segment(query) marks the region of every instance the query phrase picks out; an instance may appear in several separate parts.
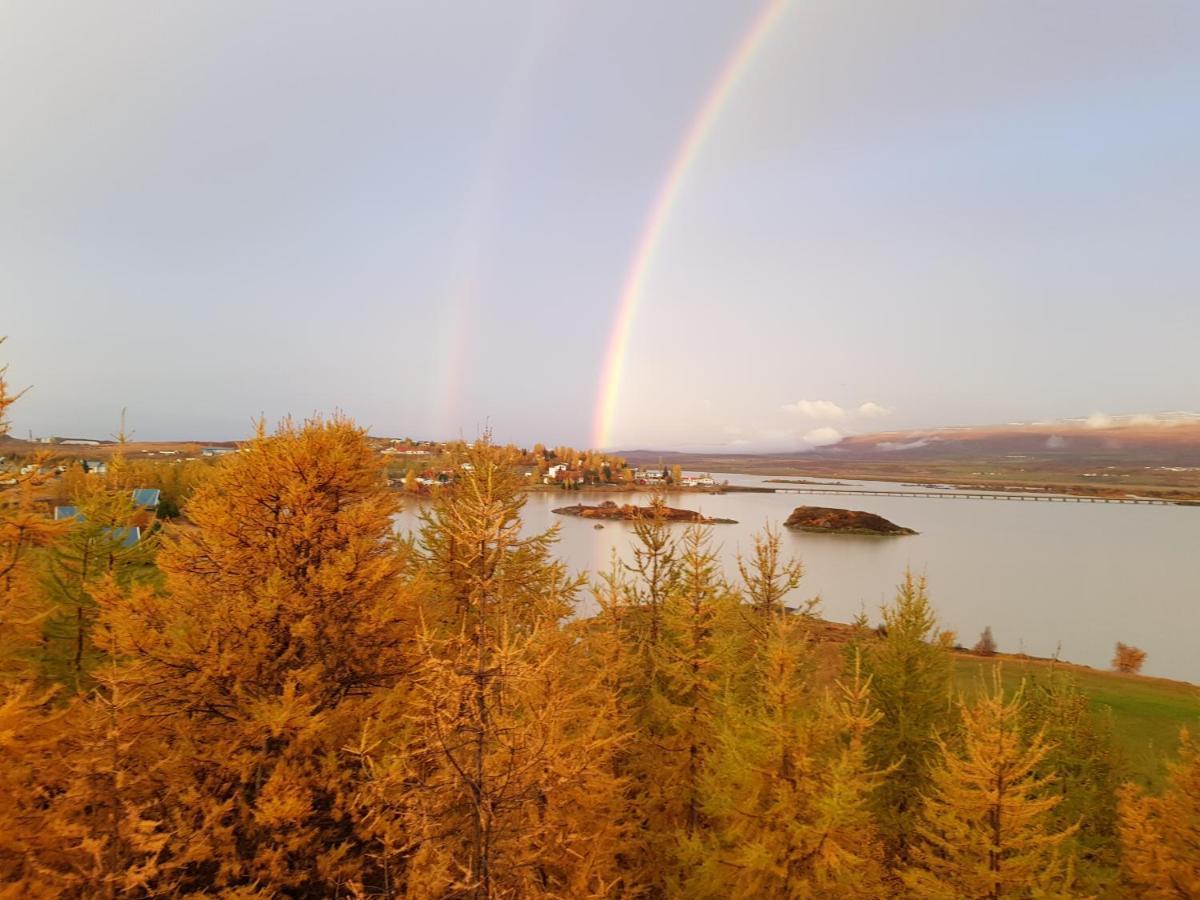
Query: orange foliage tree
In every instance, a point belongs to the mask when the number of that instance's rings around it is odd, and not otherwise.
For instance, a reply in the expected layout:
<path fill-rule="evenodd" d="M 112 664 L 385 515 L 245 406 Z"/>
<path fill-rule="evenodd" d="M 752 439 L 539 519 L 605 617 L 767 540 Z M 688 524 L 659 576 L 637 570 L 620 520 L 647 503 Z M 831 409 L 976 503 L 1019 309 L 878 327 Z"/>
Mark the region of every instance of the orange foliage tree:
<path fill-rule="evenodd" d="M 1146 652 L 1134 646 L 1118 642 L 1115 647 L 1114 657 L 1112 662 L 1113 668 L 1122 673 L 1136 673 L 1140 671 L 1147 656 Z"/>
<path fill-rule="evenodd" d="M 572 666 L 574 638 L 562 627 L 580 584 L 550 554 L 556 531 L 521 536 L 522 480 L 503 453 L 484 440 L 460 451 L 458 480 L 437 497 L 425 516 L 419 544 L 420 616 L 416 666 L 410 679 L 391 693 L 400 717 L 384 715 L 366 731 L 356 750 L 374 779 L 360 799 L 364 826 L 376 844 L 380 871 L 373 890 L 385 885 L 407 896 L 602 896 L 614 890 L 623 821 L 620 810 L 623 788 L 613 772 L 612 755 L 622 739 L 598 672 Z"/>
<path fill-rule="evenodd" d="M 1132 896 L 1151 898 L 1200 898 L 1200 746 L 1185 729 L 1180 738 L 1180 757 L 1170 768 L 1168 786 L 1161 796 L 1147 796 L 1133 784 L 1127 785 L 1119 793 L 1119 827 L 1122 849 L 1122 874 Z"/>
<path fill-rule="evenodd" d="M 260 434 L 245 451 L 231 456 L 193 497 L 186 511 L 194 526 L 170 531 L 157 561 L 166 578 L 165 590 L 138 589 L 126 596 L 113 589 L 103 598 L 97 641 L 114 656 L 127 661 L 120 676 L 123 688 L 139 697 L 138 714 L 173 736 L 161 767 L 171 786 L 169 800 L 159 807 L 160 825 L 172 834 L 171 863 L 176 888 L 212 887 L 228 891 L 266 884 L 287 892 L 334 894 L 360 876 L 353 848 L 351 812 L 346 806 L 356 768 L 343 764 L 343 752 L 373 709 L 380 691 L 411 671 L 412 607 L 402 575 L 406 557 L 391 533 L 395 501 L 363 431 L 338 418 L 295 424 L 286 420 L 274 435 Z"/>
<path fill-rule="evenodd" d="M 1051 748 L 1040 732 L 1027 739 L 1022 733 L 1022 694 L 1005 699 L 998 669 L 992 691 L 963 711 L 963 744 L 961 751 L 940 740 L 941 758 L 932 775 L 932 790 L 923 808 L 904 881 L 915 896 L 938 898 L 1030 896 L 1070 898 L 1074 864 L 1060 849 L 1077 827 L 1053 830 L 1049 816 L 1062 799 L 1050 790 L 1056 777 L 1036 773 Z"/>

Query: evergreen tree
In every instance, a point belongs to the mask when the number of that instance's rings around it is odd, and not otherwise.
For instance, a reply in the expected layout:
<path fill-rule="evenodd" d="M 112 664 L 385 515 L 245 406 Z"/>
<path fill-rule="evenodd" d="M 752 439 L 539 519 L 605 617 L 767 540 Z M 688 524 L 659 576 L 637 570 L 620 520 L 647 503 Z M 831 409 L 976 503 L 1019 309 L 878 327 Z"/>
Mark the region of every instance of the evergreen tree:
<path fill-rule="evenodd" d="M 702 831 L 707 825 L 703 811 L 705 796 L 702 778 L 714 740 L 714 720 L 740 652 L 738 625 L 739 599 L 719 575 L 717 558 L 711 547 L 711 528 L 690 526 L 678 543 L 671 588 L 664 601 L 662 639 L 653 650 L 655 676 L 649 686 L 646 709 L 635 720 L 640 726 L 633 739 L 635 781 L 641 788 L 643 818 L 651 837 L 645 848 L 645 879 L 673 896 L 684 890 Z"/>
<path fill-rule="evenodd" d="M 557 531 L 521 537 L 519 513 L 524 501 L 522 481 L 508 462 L 484 439 L 467 452 L 458 482 L 438 497 L 421 530 L 422 621 L 417 666 L 400 702 L 405 712 L 389 742 L 394 750 L 381 755 L 376 804 L 394 836 L 405 835 L 405 843 L 387 869 L 408 896 L 589 896 L 603 894 L 616 881 L 623 788 L 613 772 L 612 757 L 621 739 L 597 673 L 573 666 L 576 641 L 561 627 L 580 586 L 550 554 Z"/>
<path fill-rule="evenodd" d="M 139 513 L 129 491 L 111 485 L 108 476 L 91 476 L 74 500 L 77 515 L 68 522 L 69 529 L 47 555 L 45 571 L 46 592 L 54 607 L 44 623 L 44 669 L 47 674 L 78 689 L 85 684 L 87 671 L 99 658 L 90 636 L 97 609 L 93 591 L 102 581 L 113 581 L 127 589 L 135 579 L 144 580 L 151 576 L 157 541 L 149 528 L 140 534 Z"/>
<path fill-rule="evenodd" d="M 655 493 L 650 500 L 652 515 L 635 520 L 633 528 L 633 562 L 627 566 L 633 579 L 629 584 L 633 601 L 643 612 L 637 619 L 642 626 L 641 641 L 649 659 L 663 635 L 663 607 L 679 576 L 676 565 L 677 549 L 670 532 L 670 526 L 662 512 L 665 507 L 665 497 L 660 493 Z"/>
<path fill-rule="evenodd" d="M 176 868 L 185 864 L 187 852 L 181 841 L 171 844 L 175 791 L 179 788 L 171 768 L 170 735 L 142 713 L 138 695 L 127 691 L 121 667 L 110 661 L 95 670 L 92 688 L 62 709 L 44 711 L 41 723 L 53 739 L 34 742 L 39 763 L 36 807 L 25 809 L 26 867 L 23 877 L 13 880 L 23 891 L 33 888 L 51 890 L 54 896 L 95 897 L 141 896 L 173 890 L 178 884 Z"/>
<path fill-rule="evenodd" d="M 40 651 L 42 622 L 50 610 L 41 592 L 35 557 L 36 553 L 55 544 L 68 526 L 53 522 L 40 512 L 36 502 L 42 479 L 36 473 L 16 477 L 16 485 L 0 484 L 0 703 L 8 697 L 10 689 L 24 695 L 26 691 L 19 682 L 31 674 Z M 11 392 L 6 379 L 7 366 L 0 366 L 0 439 L 8 434 L 7 413 L 21 394 Z M 33 464 L 37 469 L 45 459 L 35 458 Z M 22 702 L 13 708 L 25 708 Z"/>
<path fill-rule="evenodd" d="M 892 860 L 904 862 L 923 796 L 929 787 L 931 767 L 938 754 L 938 734 L 947 735 L 954 723 L 950 701 L 952 662 L 948 651 L 939 643 L 935 616 L 928 599 L 925 580 L 906 572 L 894 602 L 882 609 L 886 638 L 864 645 L 863 668 L 874 684 L 873 700 L 882 717 L 866 738 L 867 756 L 873 768 L 887 772 L 874 798 L 875 814 Z"/>
<path fill-rule="evenodd" d="M 172 736 L 163 765 L 169 768 L 172 846 L 180 889 L 246 890 L 255 885 L 294 895 L 330 895 L 358 873 L 346 803 L 353 770 L 341 764 L 341 754 L 371 710 L 377 693 L 412 670 L 410 602 L 402 579 L 403 559 L 391 534 L 395 500 L 363 432 L 343 419 L 288 423 L 219 465 L 214 480 L 197 491 L 187 510 L 196 527 L 169 531 L 158 559 L 166 578 L 163 590 L 101 591 L 97 642 L 124 663 L 123 689 L 139 697 L 139 714 Z"/>
<path fill-rule="evenodd" d="M 751 705 L 729 704 L 719 732 L 720 747 L 707 774 L 708 812 L 713 821 L 710 845 L 696 859 L 697 869 L 691 887 L 693 896 L 832 897 L 876 898 L 886 895 L 880 846 L 870 816 L 868 798 L 879 778 L 866 759 L 864 737 L 879 719 L 870 702 L 870 683 L 856 666 L 846 683 L 837 685 L 837 697 L 822 696 L 812 683 L 815 661 L 806 635 L 811 625 L 802 617 L 775 615 L 760 659 L 759 692 Z"/>
<path fill-rule="evenodd" d="M 804 569 L 798 560 L 784 560 L 781 555 L 781 533 L 778 527 L 769 524 L 753 536 L 753 549 L 750 558 L 746 559 L 739 553 L 737 561 L 747 604 L 754 618 L 754 628 L 763 638 L 778 615 L 787 612 L 784 602 L 785 597 L 800 585 Z M 796 611 L 804 615 L 812 615 L 820 601 L 814 598 L 801 604 Z"/>
<path fill-rule="evenodd" d="M 1040 732 L 1025 740 L 1021 730 L 1022 704 L 1021 692 L 1006 700 L 997 668 L 992 692 L 980 697 L 972 708 L 963 707 L 963 748 L 957 751 L 943 740 L 938 741 L 940 757 L 932 774 L 932 783 L 911 848 L 910 864 L 903 874 L 905 884 L 917 896 L 933 898 L 1070 897 L 1074 867 L 1061 848 L 1076 828 L 1054 829 L 1050 818 L 1062 799 L 1053 792 L 1054 776 L 1036 774 L 1052 748 Z"/>
<path fill-rule="evenodd" d="M 1180 758 L 1170 766 L 1167 787 L 1160 796 L 1148 796 L 1130 783 L 1121 788 L 1119 800 L 1119 823 L 1122 859 L 1121 864 L 1124 881 L 1133 896 L 1162 900 L 1169 898 L 1200 899 L 1200 746 L 1185 729 L 1180 736 Z"/>
<path fill-rule="evenodd" d="M 1021 714 L 1022 735 L 1030 742 L 1040 732 L 1050 748 L 1035 772 L 1039 777 L 1054 776 L 1053 789 L 1061 801 L 1050 813 L 1048 823 L 1053 830 L 1062 831 L 1078 823 L 1078 829 L 1068 843 L 1067 849 L 1079 860 L 1079 887 L 1097 894 L 1111 881 L 1117 862 L 1117 790 L 1127 764 L 1114 743 L 1111 716 L 1093 711 L 1074 678 L 1062 670 L 1051 669 L 1048 673 L 1032 678 L 1026 686 Z"/>

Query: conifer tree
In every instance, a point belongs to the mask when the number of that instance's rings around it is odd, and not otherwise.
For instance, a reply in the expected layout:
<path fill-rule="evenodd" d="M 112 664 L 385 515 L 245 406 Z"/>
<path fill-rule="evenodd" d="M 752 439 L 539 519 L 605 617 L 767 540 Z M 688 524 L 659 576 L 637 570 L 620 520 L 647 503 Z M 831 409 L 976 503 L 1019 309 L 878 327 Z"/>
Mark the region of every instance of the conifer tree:
<path fill-rule="evenodd" d="M 19 685 L 0 685 L 0 794 L 4 799 L 0 804 L 0 897 L 54 898 L 61 895 L 54 882 L 40 871 L 42 854 L 47 849 L 42 840 L 47 832 L 47 798 L 59 790 L 57 745 L 61 737 L 69 728 L 64 711 L 55 705 L 56 688 L 37 690 L 29 682 Z"/>
<path fill-rule="evenodd" d="M 170 734 L 171 830 L 181 889 L 245 890 L 255 885 L 295 894 L 334 894 L 358 872 L 345 802 L 351 770 L 338 764 L 342 747 L 350 743 L 379 692 L 410 671 L 411 609 L 402 578 L 403 560 L 391 533 L 395 501 L 363 432 L 344 419 L 282 424 L 274 435 L 259 434 L 246 450 L 221 463 L 212 482 L 197 491 L 187 510 L 195 528 L 171 530 L 158 557 L 166 582 L 161 592 L 139 587 L 126 595 L 116 588 L 96 595 L 102 607 L 96 641 L 123 661 L 124 689 L 139 696 L 141 714 Z"/>
<path fill-rule="evenodd" d="M 667 522 L 662 512 L 665 506 L 665 497 L 660 493 L 655 493 L 650 500 L 651 516 L 636 520 L 633 529 L 633 562 L 628 565 L 628 570 L 634 577 L 630 585 L 634 602 L 644 613 L 638 618 L 643 624 L 643 642 L 649 653 L 653 652 L 662 635 L 663 607 L 677 577 L 676 560 L 677 550 Z"/>
<path fill-rule="evenodd" d="M 1169 766 L 1168 785 L 1160 796 L 1146 795 L 1134 784 L 1127 784 L 1119 792 L 1119 818 L 1123 879 L 1132 896 L 1161 900 L 1169 898 L 1200 898 L 1200 746 L 1185 729 L 1180 735 L 1180 758 Z"/>
<path fill-rule="evenodd" d="M 34 458 L 35 473 L 16 477 L 16 485 L 0 484 L 0 703 L 5 700 L 10 689 L 23 694 L 28 692 L 18 681 L 32 674 L 40 649 L 42 624 L 50 609 L 42 594 L 37 568 L 34 563 L 35 552 L 56 544 L 66 528 L 65 524 L 52 522 L 37 509 L 36 499 L 42 478 L 35 472 L 46 459 Z M 12 393 L 6 380 L 7 366 L 0 366 L 0 437 L 7 436 L 9 427 L 6 414 L 23 392 Z M 25 708 L 23 700 L 13 708 Z"/>
<path fill-rule="evenodd" d="M 1047 819 L 1053 830 L 1065 830 L 1077 823 L 1078 829 L 1069 841 L 1067 849 L 1079 860 L 1079 887 L 1097 894 L 1110 879 L 1117 863 L 1117 798 L 1118 786 L 1127 766 L 1114 741 L 1111 715 L 1094 711 L 1075 680 L 1065 670 L 1052 670 L 1027 682 L 1021 714 L 1022 734 L 1029 741 L 1041 732 L 1050 749 L 1035 771 L 1040 776 L 1054 775 L 1053 791 L 1062 799 Z"/>
<path fill-rule="evenodd" d="M 376 805 L 394 836 L 405 836 L 388 868 L 403 894 L 414 896 L 593 896 L 610 890 L 616 878 L 623 788 L 613 773 L 612 756 L 622 739 L 595 673 L 572 665 L 577 643 L 562 626 L 580 584 L 550 554 L 556 530 L 528 537 L 521 536 L 522 479 L 485 438 L 464 453 L 457 482 L 438 497 L 425 518 L 421 537 L 423 593 L 417 669 L 405 691 L 403 725 L 390 737 L 391 752 L 379 754 Z"/>
<path fill-rule="evenodd" d="M 875 814 L 892 860 L 903 863 L 922 799 L 929 785 L 931 765 L 938 754 L 938 734 L 947 735 L 953 724 L 953 709 L 950 703 L 952 663 L 948 650 L 939 643 L 935 616 L 928 599 L 925 580 L 906 572 L 893 603 L 883 608 L 884 640 L 863 644 L 863 668 L 874 684 L 874 702 L 882 718 L 866 737 L 868 761 L 876 769 L 887 773 L 874 797 Z"/>
<path fill-rule="evenodd" d="M 709 527 L 690 526 L 677 544 L 670 589 L 664 601 L 660 642 L 652 648 L 655 673 L 647 688 L 645 706 L 632 719 L 637 724 L 628 761 L 641 800 L 640 811 L 648 839 L 642 847 L 641 878 L 672 895 L 684 890 L 706 822 L 703 777 L 714 742 L 714 722 L 741 653 L 738 610 L 740 600 L 720 576 Z"/>
<path fill-rule="evenodd" d="M 76 516 L 68 522 L 69 528 L 47 555 L 45 584 L 53 609 L 44 624 L 45 657 L 44 667 L 47 674 L 79 689 L 84 682 L 87 670 L 97 659 L 90 635 L 97 608 L 92 591 L 102 580 L 110 579 L 126 589 L 136 578 L 148 576 L 158 542 L 148 529 L 144 535 L 134 530 L 138 512 L 129 491 L 111 486 L 107 476 L 96 476 L 88 479 L 74 501 Z"/>
<path fill-rule="evenodd" d="M 784 612 L 784 598 L 799 585 L 803 576 L 803 568 L 799 560 L 784 560 L 781 556 L 781 533 L 778 527 L 769 524 L 753 535 L 753 549 L 749 560 L 738 554 L 738 567 L 743 583 L 747 604 L 759 623 L 756 627 L 764 633 L 777 614 Z M 811 614 L 820 601 L 813 599 L 801 605 L 797 610 L 804 614 Z"/>
<path fill-rule="evenodd" d="M 25 796 L 38 802 L 22 810 L 26 867 L 13 881 L 23 889 L 46 888 L 56 896 L 98 897 L 139 896 L 172 889 L 176 884 L 174 868 L 186 854 L 178 844 L 169 848 L 174 791 L 180 787 L 163 775 L 172 758 L 166 748 L 170 737 L 141 712 L 138 696 L 126 692 L 121 668 L 111 661 L 96 669 L 93 687 L 63 708 L 43 711 L 41 722 L 52 738 L 33 743 L 38 762 L 37 786 Z"/>
<path fill-rule="evenodd" d="M 784 614 L 774 616 L 760 660 L 759 691 L 752 705 L 730 704 L 719 730 L 720 747 L 707 774 L 712 843 L 698 859 L 691 889 L 695 896 L 832 897 L 876 898 L 886 895 L 882 864 L 882 848 L 876 837 L 867 800 L 879 781 L 867 760 L 863 740 L 879 718 L 870 701 L 870 682 L 857 666 L 833 697 L 820 695 L 813 683 L 815 660 L 806 634 L 811 626 L 804 618 Z"/>
<path fill-rule="evenodd" d="M 1070 897 L 1074 866 L 1061 847 L 1076 828 L 1055 829 L 1050 816 L 1062 798 L 1053 793 L 1054 776 L 1036 774 L 1051 748 L 1040 732 L 1024 740 L 1021 727 L 1022 692 L 1006 700 L 997 668 L 992 691 L 980 697 L 973 707 L 963 707 L 963 749 L 957 750 L 939 739 L 939 757 L 911 849 L 909 866 L 903 873 L 904 882 L 916 896 L 933 898 Z"/>
<path fill-rule="evenodd" d="M 682 537 L 675 584 L 666 604 L 664 622 L 667 639 L 662 670 L 665 699 L 672 706 L 669 733 L 662 736 L 674 745 L 674 753 L 680 755 L 682 820 L 686 833 L 691 836 L 700 824 L 699 780 L 713 729 L 711 717 L 739 648 L 734 628 L 738 599 L 719 576 L 717 557 L 711 546 L 711 528 L 691 525 Z"/>

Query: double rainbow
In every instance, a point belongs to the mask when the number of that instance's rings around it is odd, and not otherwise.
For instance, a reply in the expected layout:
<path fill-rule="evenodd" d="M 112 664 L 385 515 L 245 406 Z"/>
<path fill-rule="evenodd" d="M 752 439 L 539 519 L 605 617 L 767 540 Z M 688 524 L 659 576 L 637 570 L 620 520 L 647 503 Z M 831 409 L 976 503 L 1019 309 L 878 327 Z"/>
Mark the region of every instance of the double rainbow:
<path fill-rule="evenodd" d="M 740 77 L 771 29 L 780 19 L 788 0 L 769 0 L 752 21 L 701 104 L 675 154 L 645 222 L 627 273 L 611 332 L 598 389 L 593 420 L 592 446 L 596 448 L 609 447 L 632 324 L 654 256 L 683 184 L 703 144 Z"/>

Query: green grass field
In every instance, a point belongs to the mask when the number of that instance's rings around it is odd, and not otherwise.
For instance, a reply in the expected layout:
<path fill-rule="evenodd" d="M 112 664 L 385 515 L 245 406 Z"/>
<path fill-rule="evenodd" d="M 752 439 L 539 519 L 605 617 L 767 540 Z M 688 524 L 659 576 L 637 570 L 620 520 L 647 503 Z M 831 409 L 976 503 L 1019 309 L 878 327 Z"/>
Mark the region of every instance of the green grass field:
<path fill-rule="evenodd" d="M 1156 790 L 1162 785 L 1168 760 L 1174 757 L 1180 729 L 1186 726 L 1194 733 L 1200 733 L 1200 687 L 1180 682 L 1100 671 L 1067 664 L 1057 664 L 1073 676 L 1096 710 L 1109 713 L 1112 718 L 1114 737 L 1128 759 L 1131 776 L 1142 785 Z M 984 679 L 990 680 L 991 667 L 999 660 L 1006 689 L 1015 690 L 1023 678 L 1044 675 L 1052 664 L 1046 661 L 1006 657 L 987 660 L 967 655 L 957 655 L 956 661 L 959 689 L 969 696 L 975 693 Z"/>

